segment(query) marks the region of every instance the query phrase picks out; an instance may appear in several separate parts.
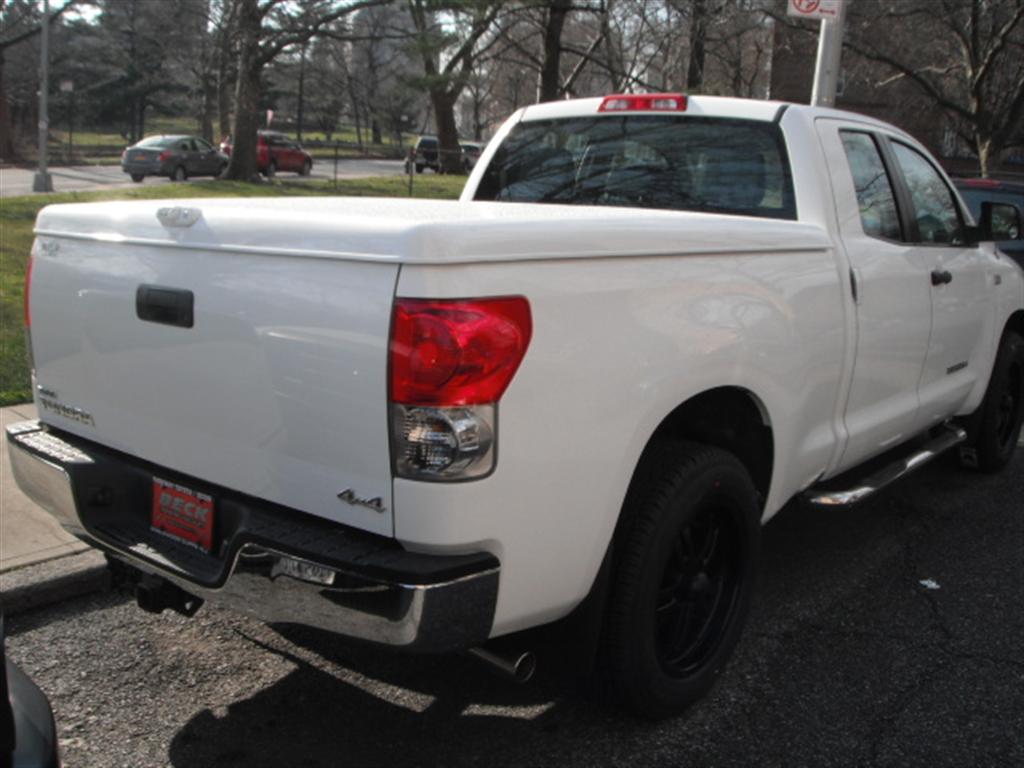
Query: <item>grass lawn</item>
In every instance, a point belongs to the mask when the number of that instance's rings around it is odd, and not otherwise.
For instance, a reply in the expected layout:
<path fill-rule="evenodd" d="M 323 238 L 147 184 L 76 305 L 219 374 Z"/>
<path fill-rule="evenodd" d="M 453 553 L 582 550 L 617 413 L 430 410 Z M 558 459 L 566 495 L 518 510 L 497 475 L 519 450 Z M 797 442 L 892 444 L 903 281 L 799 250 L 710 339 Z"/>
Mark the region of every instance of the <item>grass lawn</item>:
<path fill-rule="evenodd" d="M 24 273 L 33 238 L 32 230 L 37 213 L 48 204 L 129 199 L 272 196 L 378 196 L 399 197 L 408 195 L 407 179 L 403 177 L 384 177 L 358 180 L 339 180 L 336 189 L 331 182 L 300 182 L 276 180 L 272 183 L 253 184 L 240 182 L 207 181 L 119 190 L 10 197 L 0 201 L 0 407 L 31 400 L 30 384 L 24 344 L 23 317 Z M 428 198 L 455 199 L 461 191 L 466 177 L 433 176 L 415 179 L 414 196 Z"/>

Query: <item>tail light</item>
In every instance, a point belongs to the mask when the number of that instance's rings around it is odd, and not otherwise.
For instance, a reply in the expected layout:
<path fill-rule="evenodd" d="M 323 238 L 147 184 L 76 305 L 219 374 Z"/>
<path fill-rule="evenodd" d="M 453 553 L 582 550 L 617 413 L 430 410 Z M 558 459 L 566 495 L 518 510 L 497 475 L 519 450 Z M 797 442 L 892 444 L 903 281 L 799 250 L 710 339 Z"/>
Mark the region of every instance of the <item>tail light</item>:
<path fill-rule="evenodd" d="M 158 157 L 159 162 L 165 162 L 171 158 L 173 153 L 169 150 L 165 150 L 160 153 Z"/>
<path fill-rule="evenodd" d="M 494 467 L 497 404 L 518 369 L 531 339 L 532 325 L 529 303 L 522 296 L 473 300 L 439 300 L 397 299 L 390 341 L 390 389 L 393 457 L 397 476 L 433 480 L 460 480 L 486 476 Z"/>
<path fill-rule="evenodd" d="M 122 162 L 125 160 L 128 153 L 128 149 L 126 147 L 122 152 L 121 156 L 121 160 Z"/>

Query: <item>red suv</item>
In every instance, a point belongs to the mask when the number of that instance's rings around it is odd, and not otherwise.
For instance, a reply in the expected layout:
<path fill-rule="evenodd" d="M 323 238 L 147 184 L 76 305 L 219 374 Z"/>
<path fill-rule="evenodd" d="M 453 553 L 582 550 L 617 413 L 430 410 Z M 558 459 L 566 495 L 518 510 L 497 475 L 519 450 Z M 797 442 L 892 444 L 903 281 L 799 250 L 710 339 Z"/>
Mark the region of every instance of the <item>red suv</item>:
<path fill-rule="evenodd" d="M 257 170 L 268 178 L 272 178 L 278 171 L 293 171 L 303 175 L 309 175 L 313 165 L 313 157 L 295 141 L 282 133 L 263 130 L 258 132 L 257 157 Z M 220 145 L 221 152 L 230 156 L 232 148 L 232 137 L 227 135 Z"/>

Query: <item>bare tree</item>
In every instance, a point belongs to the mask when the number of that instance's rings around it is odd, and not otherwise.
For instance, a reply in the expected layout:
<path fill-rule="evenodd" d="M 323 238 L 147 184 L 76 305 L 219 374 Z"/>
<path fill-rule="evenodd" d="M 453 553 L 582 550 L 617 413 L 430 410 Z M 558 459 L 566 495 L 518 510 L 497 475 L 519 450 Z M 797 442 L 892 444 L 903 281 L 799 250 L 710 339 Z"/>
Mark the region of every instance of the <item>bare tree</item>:
<path fill-rule="evenodd" d="M 28 0 L 0 0 L 0 59 L 0 158 L 13 159 L 16 155 L 12 125 L 4 82 L 4 65 L 5 53 L 13 47 L 30 39 L 41 32 L 42 26 L 36 3 Z M 52 11 L 46 23 L 51 23 L 58 19 L 68 8 L 75 4 L 76 0 L 67 0 Z"/>
<path fill-rule="evenodd" d="M 847 47 L 858 55 L 887 69 L 891 79 L 905 79 L 915 85 L 952 117 L 975 149 L 983 175 L 988 175 L 1002 151 L 1020 135 L 1024 116 L 1024 0 L 865 0 L 852 6 L 858 10 L 847 38 Z"/>
<path fill-rule="evenodd" d="M 388 0 L 350 0 L 344 3 L 333 0 L 308 0 L 297 6 L 287 0 L 233 0 L 235 6 L 238 55 L 238 69 L 236 89 L 232 156 L 224 177 L 229 179 L 248 180 L 256 176 L 256 159 L 258 116 L 260 104 L 260 79 L 265 67 L 290 47 L 306 43 L 327 26 L 363 8 L 383 4 Z"/>
<path fill-rule="evenodd" d="M 475 60 L 497 42 L 499 37 L 491 35 L 486 39 L 504 3 L 485 0 L 467 0 L 445 3 L 422 0 L 409 0 L 409 8 L 416 31 L 416 44 L 423 61 L 424 81 L 434 112 L 440 151 L 439 163 L 445 172 L 460 173 L 462 165 L 454 107 L 472 74 Z"/>
<path fill-rule="evenodd" d="M 916 111 L 931 110 L 934 116 L 923 122 L 918 114 L 910 117 L 921 128 L 927 123 L 942 124 L 942 117 L 976 153 L 982 174 L 989 175 L 1004 150 L 1019 144 L 1024 136 L 1024 0 L 859 0 L 850 6 L 849 23 L 843 47 L 854 55 L 844 60 L 844 71 L 856 73 L 874 95 L 875 113 L 898 123 L 899 104 L 919 98 L 922 102 Z M 801 27 L 785 17 L 782 5 L 771 13 L 776 23 L 797 35 Z"/>

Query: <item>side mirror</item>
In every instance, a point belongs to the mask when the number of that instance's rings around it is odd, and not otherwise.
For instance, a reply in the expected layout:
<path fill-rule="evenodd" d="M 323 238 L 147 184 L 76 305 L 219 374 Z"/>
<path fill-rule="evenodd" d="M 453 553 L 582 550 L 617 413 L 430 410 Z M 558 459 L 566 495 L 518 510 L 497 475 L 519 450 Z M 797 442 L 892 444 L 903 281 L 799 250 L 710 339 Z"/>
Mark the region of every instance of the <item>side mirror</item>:
<path fill-rule="evenodd" d="M 1020 212 L 1014 205 L 1004 203 L 983 202 L 982 207 L 982 226 L 987 239 L 998 242 L 1003 241 L 1020 239 L 1022 230 Z"/>

